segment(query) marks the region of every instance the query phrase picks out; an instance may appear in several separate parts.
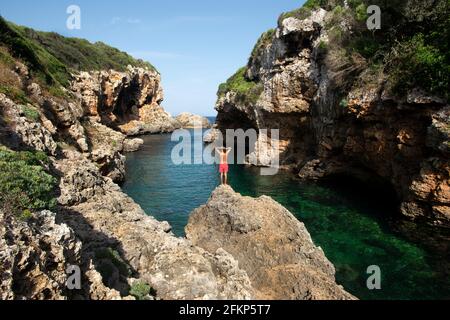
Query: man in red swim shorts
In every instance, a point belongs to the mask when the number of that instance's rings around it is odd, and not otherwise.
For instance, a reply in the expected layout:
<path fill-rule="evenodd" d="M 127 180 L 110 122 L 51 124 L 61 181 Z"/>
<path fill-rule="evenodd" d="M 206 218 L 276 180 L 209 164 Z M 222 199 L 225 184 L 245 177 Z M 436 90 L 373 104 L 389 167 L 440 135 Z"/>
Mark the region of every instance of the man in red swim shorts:
<path fill-rule="evenodd" d="M 228 156 L 231 150 L 231 148 L 225 148 L 221 147 L 223 148 L 217 148 L 215 149 L 216 151 L 219 155 L 220 159 L 220 163 L 219 170 L 221 177 L 221 183 L 226 185 L 228 183 L 227 179 L 227 175 L 229 170 L 228 160 Z"/>

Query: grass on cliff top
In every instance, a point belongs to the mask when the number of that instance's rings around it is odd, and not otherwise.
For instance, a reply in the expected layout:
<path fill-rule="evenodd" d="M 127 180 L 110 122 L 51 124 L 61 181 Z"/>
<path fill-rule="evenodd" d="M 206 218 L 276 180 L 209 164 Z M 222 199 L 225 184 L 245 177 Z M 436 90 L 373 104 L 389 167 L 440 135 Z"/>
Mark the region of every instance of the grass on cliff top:
<path fill-rule="evenodd" d="M 130 65 L 145 68 L 156 71 L 155 67 L 149 63 L 139 59 L 135 59 L 126 53 L 109 46 L 102 42 L 92 43 L 84 39 L 76 38 L 67 38 L 53 32 L 41 32 L 25 27 L 17 27 L 20 31 L 27 39 L 31 39 L 36 42 L 65 65 L 72 69 L 82 71 L 112 69 L 119 71 L 125 71 L 127 66 Z"/>
<path fill-rule="evenodd" d="M 25 27 L 19 26 L 7 21 L 0 15 L 0 45 L 7 48 L 11 56 L 22 61 L 29 69 L 33 77 L 42 85 L 47 87 L 50 92 L 57 93 L 59 86 L 68 87 L 71 76 L 70 73 L 74 71 L 85 71 L 109 69 L 115 69 L 119 71 L 124 71 L 128 65 L 143 67 L 152 70 L 156 70 L 150 63 L 135 59 L 127 54 L 100 42 L 92 43 L 86 40 L 74 38 L 67 38 L 55 33 L 41 32 Z M 10 62 L 7 54 L 1 53 L 0 58 L 5 63 Z"/>
<path fill-rule="evenodd" d="M 255 104 L 258 99 L 263 91 L 263 87 L 261 83 L 247 79 L 246 75 L 247 67 L 242 67 L 232 76 L 224 83 L 219 86 L 218 95 L 219 97 L 223 97 L 226 93 L 231 91 L 237 94 L 236 100 L 243 104 L 250 105 Z"/>
<path fill-rule="evenodd" d="M 19 152 L 12 151 L 0 145 L 0 209 L 17 216 L 27 216 L 27 212 L 46 209 L 52 209 L 56 206 L 55 191 L 57 180 L 47 172 L 46 167 L 49 163 L 49 158 L 45 153 L 36 151 L 32 152 L 27 151 Z"/>
<path fill-rule="evenodd" d="M 276 30 L 274 29 L 269 29 L 269 30 L 265 32 L 261 35 L 253 49 L 250 57 L 249 64 L 251 64 L 254 59 L 260 54 L 262 49 L 268 46 L 272 41 L 274 37 Z"/>
<path fill-rule="evenodd" d="M 307 0 L 303 6 L 297 9 L 287 12 L 281 14 L 278 20 L 278 26 L 281 26 L 282 21 L 287 18 L 292 17 L 302 20 L 307 18 L 311 15 L 311 11 L 320 7 L 325 7 L 327 6 L 329 1 L 327 0 Z"/>
<path fill-rule="evenodd" d="M 344 91 L 351 87 L 360 72 L 366 67 L 370 68 L 374 65 L 382 65 L 384 72 L 388 78 L 388 84 L 395 94 L 405 95 L 408 90 L 418 87 L 428 92 L 450 100 L 450 31 L 450 0 L 427 1 L 383 0 L 308 0 L 303 7 L 281 15 L 278 21 L 280 27 L 283 20 L 289 17 L 304 19 L 310 16 L 312 10 L 320 7 L 330 12 L 330 16 L 325 26 L 331 39 L 327 45 L 328 60 L 332 60 L 332 67 L 346 83 L 336 83 L 337 89 L 341 86 Z M 378 5 L 382 11 L 382 25 L 380 30 L 368 30 L 365 22 L 368 18 L 367 9 L 371 5 Z M 342 29 L 342 22 L 351 27 L 352 33 Z M 365 63 L 358 65 L 354 64 L 356 55 L 361 56 L 356 61 Z M 346 54 L 335 54 L 344 50 Z"/>

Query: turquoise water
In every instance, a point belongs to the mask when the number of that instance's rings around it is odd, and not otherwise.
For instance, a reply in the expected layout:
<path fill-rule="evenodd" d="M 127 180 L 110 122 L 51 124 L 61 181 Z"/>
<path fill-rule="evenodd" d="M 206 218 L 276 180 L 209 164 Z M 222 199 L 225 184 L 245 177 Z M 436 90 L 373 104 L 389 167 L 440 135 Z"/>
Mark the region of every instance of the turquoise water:
<path fill-rule="evenodd" d="M 237 192 L 251 196 L 269 195 L 286 207 L 306 225 L 315 243 L 322 247 L 329 260 L 336 266 L 336 280 L 350 292 L 362 299 L 450 299 L 450 237 L 442 231 L 422 227 L 394 218 L 395 210 L 388 206 L 375 194 L 365 194 L 362 187 L 351 183 L 315 184 L 300 182 L 290 174 L 282 172 L 275 176 L 259 176 L 259 169 L 242 166 L 231 166 L 230 183 Z M 211 191 L 219 184 L 216 165 L 186 165 L 176 166 L 171 161 L 172 148 L 178 142 L 171 142 L 170 135 L 144 136 L 145 144 L 139 152 L 127 155 L 127 179 L 122 188 L 148 213 L 160 220 L 169 221 L 176 235 L 183 236 L 190 211 L 208 201 Z M 378 265 L 381 269 L 381 290 L 368 290 L 366 286 L 367 275 L 366 270 L 369 265 Z"/>

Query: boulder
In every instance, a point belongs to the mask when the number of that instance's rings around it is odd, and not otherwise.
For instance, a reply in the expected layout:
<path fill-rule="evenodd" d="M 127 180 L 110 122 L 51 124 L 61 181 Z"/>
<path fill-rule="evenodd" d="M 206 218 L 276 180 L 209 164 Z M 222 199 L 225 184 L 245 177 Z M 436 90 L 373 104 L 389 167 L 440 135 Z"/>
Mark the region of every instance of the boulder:
<path fill-rule="evenodd" d="M 336 283 L 334 266 L 325 256 L 321 248 L 314 244 L 305 226 L 286 209 L 269 197 L 264 196 L 256 199 L 242 196 L 234 191 L 228 186 L 220 186 L 213 193 L 207 204 L 200 207 L 191 214 L 186 230 L 187 237 L 193 244 L 213 253 L 219 250 L 224 250 L 232 255 L 239 263 L 239 267 L 246 271 L 249 277 L 257 299 L 353 299 L 355 298 Z"/>

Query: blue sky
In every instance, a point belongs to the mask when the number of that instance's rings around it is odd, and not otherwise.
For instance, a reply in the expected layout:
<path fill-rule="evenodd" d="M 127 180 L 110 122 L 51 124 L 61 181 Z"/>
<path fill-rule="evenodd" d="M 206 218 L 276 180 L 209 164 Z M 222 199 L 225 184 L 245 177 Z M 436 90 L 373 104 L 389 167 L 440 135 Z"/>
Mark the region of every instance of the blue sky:
<path fill-rule="evenodd" d="M 218 85 L 229 77 L 240 67 L 246 64 L 249 55 L 260 34 L 270 28 L 275 27 L 278 16 L 283 12 L 298 8 L 303 4 L 304 0 L 228 0 L 224 1 L 208 0 L 149 0 L 108 1 L 104 0 L 51 0 L 37 1 L 15 0 L 1 3 L 0 14 L 10 21 L 44 31 L 55 31 L 64 35 L 85 38 L 93 42 L 102 41 L 154 64 L 162 74 L 165 99 L 163 106 L 174 115 L 187 111 L 205 115 L 215 115 L 214 106 Z M 75 4 L 81 8 L 81 30 L 67 30 L 66 25 L 67 15 L 66 10 L 68 6 Z"/>

